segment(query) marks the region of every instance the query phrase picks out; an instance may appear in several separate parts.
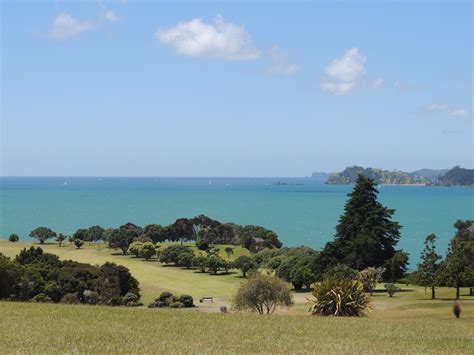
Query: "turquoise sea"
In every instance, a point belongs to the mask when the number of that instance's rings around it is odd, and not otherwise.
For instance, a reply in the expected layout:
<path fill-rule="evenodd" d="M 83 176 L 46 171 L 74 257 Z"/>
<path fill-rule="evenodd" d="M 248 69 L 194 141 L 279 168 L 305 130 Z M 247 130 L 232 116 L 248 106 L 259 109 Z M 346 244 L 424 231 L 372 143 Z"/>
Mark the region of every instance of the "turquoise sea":
<path fill-rule="evenodd" d="M 275 231 L 286 246 L 307 245 L 319 249 L 333 237 L 335 228 L 351 186 L 337 186 L 325 185 L 311 178 L 127 178 L 69 177 L 1 177 L 0 182 L 0 238 L 5 239 L 12 233 L 18 233 L 21 239 L 28 238 L 29 231 L 38 226 L 48 226 L 59 232 L 70 234 L 79 228 L 98 224 L 105 227 L 117 226 L 130 221 L 140 225 L 152 223 L 169 224 L 177 218 L 204 214 L 221 221 L 230 221 L 241 224 L 255 224 L 264 226 Z M 474 219 L 474 188 L 453 187 L 380 186 L 380 201 L 396 211 L 394 219 L 400 222 L 403 227 L 399 247 L 409 252 L 412 265 L 417 262 L 426 234 L 435 233 L 439 236 L 439 250 L 444 252 L 454 232 L 453 223 L 458 219 Z M 286 182 L 290 185 L 271 185 L 278 181 Z"/>

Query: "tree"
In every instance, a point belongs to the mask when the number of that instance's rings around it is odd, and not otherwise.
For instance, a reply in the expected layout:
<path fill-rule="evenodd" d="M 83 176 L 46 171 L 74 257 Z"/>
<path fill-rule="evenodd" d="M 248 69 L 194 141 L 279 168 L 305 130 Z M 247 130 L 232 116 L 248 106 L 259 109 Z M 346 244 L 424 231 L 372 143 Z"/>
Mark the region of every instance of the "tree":
<path fill-rule="evenodd" d="M 439 261 L 442 257 L 436 253 L 436 240 L 437 238 L 435 234 L 429 234 L 425 239 L 424 244 L 425 246 L 420 256 L 421 263 L 419 263 L 416 275 L 416 280 L 417 284 L 425 287 L 425 294 L 427 287 L 431 287 L 431 299 L 435 299 L 436 274 L 439 267 Z"/>
<path fill-rule="evenodd" d="M 291 275 L 290 275 L 292 282 L 294 285 L 298 285 L 299 286 L 294 288 L 297 289 L 301 289 L 302 284 L 306 286 L 307 291 L 310 291 L 311 284 L 315 282 L 316 281 L 316 277 L 315 276 L 311 270 L 307 265 L 299 265 L 291 271 Z"/>
<path fill-rule="evenodd" d="M 11 234 L 9 237 L 9 241 L 12 242 L 18 242 L 19 240 L 19 236 L 16 234 Z"/>
<path fill-rule="evenodd" d="M 96 242 L 102 240 L 104 235 L 105 229 L 100 226 L 96 225 L 88 228 L 87 232 L 89 240 L 89 241 Z"/>
<path fill-rule="evenodd" d="M 138 258 L 139 257 L 143 247 L 143 243 L 141 242 L 135 242 L 131 243 L 128 249 L 128 253 L 133 255 Z"/>
<path fill-rule="evenodd" d="M 382 276 L 385 271 L 385 269 L 380 267 L 379 268 L 369 267 L 359 272 L 359 279 L 362 283 L 365 291 L 370 293 L 371 297 L 372 296 L 376 286 L 378 282 L 380 282 L 382 278 Z"/>
<path fill-rule="evenodd" d="M 293 303 L 290 289 L 284 281 L 276 277 L 257 274 L 252 277 L 245 283 L 240 285 L 232 303 L 235 310 L 248 310 L 262 314 L 272 314 L 277 306 L 284 307 L 290 307 Z"/>
<path fill-rule="evenodd" d="M 395 282 L 399 279 L 403 278 L 407 270 L 408 258 L 408 253 L 404 252 L 398 249 L 391 258 L 385 262 L 383 266 L 386 270 L 383 275 L 383 279 L 388 281 Z"/>
<path fill-rule="evenodd" d="M 226 247 L 224 250 L 226 253 L 228 258 L 230 258 L 230 256 L 234 254 L 234 248 L 230 247 Z"/>
<path fill-rule="evenodd" d="M 242 276 L 245 278 L 248 272 L 252 270 L 256 270 L 258 267 L 255 262 L 251 257 L 247 256 L 239 256 L 234 262 L 234 267 L 238 269 L 242 272 Z"/>
<path fill-rule="evenodd" d="M 400 291 L 400 287 L 399 289 L 395 284 L 391 283 L 388 283 L 384 285 L 384 286 L 388 293 L 390 297 L 394 297 L 393 296 L 396 292 Z"/>
<path fill-rule="evenodd" d="M 76 231 L 72 236 L 72 239 L 77 239 L 85 241 L 91 241 L 89 234 L 88 229 L 82 228 L 77 230 Z"/>
<path fill-rule="evenodd" d="M 216 275 L 219 270 L 224 269 L 225 269 L 226 265 L 224 264 L 228 263 L 223 259 L 217 256 L 212 255 L 207 258 L 207 267 L 211 272 L 212 274 Z"/>
<path fill-rule="evenodd" d="M 321 254 L 322 259 L 328 265 L 342 263 L 352 268 L 359 270 L 372 266 L 381 267 L 396 254 L 395 247 L 400 237 L 400 224 L 391 220 L 395 210 L 384 207 L 377 199 L 378 192 L 372 179 L 359 175 L 355 186 L 352 192 L 348 194 L 349 198 L 345 205 L 343 214 L 339 220 L 334 241 L 327 243 Z"/>
<path fill-rule="evenodd" d="M 181 253 L 178 258 L 178 262 L 177 265 L 181 267 L 186 267 L 184 268 L 190 269 L 193 264 L 194 256 L 192 253 Z"/>
<path fill-rule="evenodd" d="M 155 245 L 151 242 L 145 242 L 144 244 L 143 242 L 139 255 L 142 257 L 147 261 L 151 258 L 156 255 L 156 249 Z"/>
<path fill-rule="evenodd" d="M 239 243 L 244 247 L 254 253 L 264 249 L 265 248 L 281 248 L 282 244 L 279 240 L 277 234 L 272 231 L 267 229 L 260 226 L 251 225 L 247 225 L 242 228 L 239 232 Z"/>
<path fill-rule="evenodd" d="M 84 241 L 83 241 L 80 239 L 73 239 L 73 242 L 77 249 L 79 249 L 84 245 Z"/>
<path fill-rule="evenodd" d="M 31 231 L 29 236 L 32 238 L 38 239 L 40 243 L 40 244 L 44 244 L 45 241 L 51 238 L 55 238 L 57 236 L 56 232 L 55 232 L 49 228 L 45 227 L 39 227 Z"/>
<path fill-rule="evenodd" d="M 121 249 L 123 254 L 127 254 L 126 253 L 130 245 L 134 240 L 135 238 L 139 237 L 142 233 L 142 228 L 137 226 L 132 223 L 128 223 L 121 226 L 117 229 L 114 229 L 111 233 L 107 232 L 107 236 L 109 244 L 109 247 L 116 249 Z"/>
<path fill-rule="evenodd" d="M 325 271 L 324 276 L 324 278 L 328 279 L 343 280 L 353 280 L 357 279 L 358 275 L 357 271 L 343 264 L 338 264 L 334 266 Z"/>
<path fill-rule="evenodd" d="M 67 236 L 61 233 L 59 233 L 56 238 L 55 240 L 57 243 L 60 248 L 62 246 L 62 242 L 67 239 Z"/>
<path fill-rule="evenodd" d="M 162 263 L 179 265 L 179 261 L 180 255 L 184 254 L 186 253 L 192 255 L 190 256 L 194 256 L 194 254 L 192 250 L 185 246 L 179 245 L 173 245 L 164 249 L 160 254 L 159 259 Z"/>
<path fill-rule="evenodd" d="M 154 243 L 163 242 L 167 239 L 166 238 L 164 227 L 158 224 L 150 224 L 145 226 L 143 230 L 143 234 L 152 240 Z"/>
<path fill-rule="evenodd" d="M 206 272 L 207 264 L 207 258 L 201 255 L 197 256 L 195 256 L 192 263 L 194 267 L 197 267 L 202 273 Z"/>
<path fill-rule="evenodd" d="M 437 273 L 437 280 L 440 285 L 442 285 L 456 288 L 456 299 L 459 299 L 460 293 L 460 287 L 472 287 L 474 284 L 474 220 L 458 220 L 454 225 L 457 231 L 449 246 L 445 261 L 440 266 Z"/>

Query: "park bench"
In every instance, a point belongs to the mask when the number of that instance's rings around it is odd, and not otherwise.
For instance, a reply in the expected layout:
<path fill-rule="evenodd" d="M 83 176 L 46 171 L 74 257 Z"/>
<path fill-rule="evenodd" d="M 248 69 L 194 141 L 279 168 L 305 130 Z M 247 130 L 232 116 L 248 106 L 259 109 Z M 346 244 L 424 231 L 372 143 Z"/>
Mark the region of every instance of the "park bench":
<path fill-rule="evenodd" d="M 213 303 L 213 297 L 206 296 L 208 297 L 203 297 L 198 301 L 201 303 L 205 302 L 212 303 Z"/>

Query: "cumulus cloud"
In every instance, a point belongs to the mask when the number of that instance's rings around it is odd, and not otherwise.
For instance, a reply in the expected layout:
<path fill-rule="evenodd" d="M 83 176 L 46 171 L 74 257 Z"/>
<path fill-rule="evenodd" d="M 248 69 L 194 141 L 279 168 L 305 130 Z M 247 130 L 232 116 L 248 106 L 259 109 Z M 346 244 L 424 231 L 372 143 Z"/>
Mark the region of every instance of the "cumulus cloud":
<path fill-rule="evenodd" d="M 445 113 L 450 116 L 453 117 L 464 117 L 468 116 L 469 112 L 467 109 L 461 108 L 453 108 L 448 105 L 449 104 L 441 103 L 434 103 L 429 105 L 424 109 L 429 112 L 440 112 Z"/>
<path fill-rule="evenodd" d="M 274 46 L 270 49 L 268 54 L 271 60 L 271 67 L 267 70 L 268 74 L 273 75 L 292 75 L 296 73 L 300 68 L 295 64 L 289 64 L 287 58 L 287 54 L 282 51 L 278 46 Z"/>
<path fill-rule="evenodd" d="M 59 40 L 65 40 L 79 35 L 86 32 L 99 28 L 103 24 L 109 22 L 115 22 L 119 20 L 119 17 L 114 14 L 110 9 L 97 19 L 93 20 L 80 20 L 76 18 L 69 13 L 63 12 L 56 16 L 53 22 L 52 28 L 48 35 L 52 38 Z"/>
<path fill-rule="evenodd" d="M 178 54 L 194 57 L 200 57 L 216 59 L 222 59 L 231 61 L 236 60 L 250 60 L 257 59 L 261 56 L 261 52 L 251 44 L 250 35 L 246 32 L 244 27 L 236 25 L 230 22 L 226 22 L 222 16 L 218 15 L 212 23 L 205 23 L 201 18 L 196 18 L 186 22 L 180 22 L 174 26 L 166 29 L 159 30 L 155 33 L 155 37 L 160 43 L 172 47 Z"/>
<path fill-rule="evenodd" d="M 336 95 L 345 95 L 352 91 L 356 85 L 360 82 L 360 80 L 365 74 L 366 70 L 365 68 L 366 58 L 360 53 L 358 48 L 351 48 L 342 57 L 334 59 L 324 70 L 325 77 L 320 86 L 323 91 Z M 381 79 L 377 79 L 376 87 L 379 87 L 382 83 Z"/>

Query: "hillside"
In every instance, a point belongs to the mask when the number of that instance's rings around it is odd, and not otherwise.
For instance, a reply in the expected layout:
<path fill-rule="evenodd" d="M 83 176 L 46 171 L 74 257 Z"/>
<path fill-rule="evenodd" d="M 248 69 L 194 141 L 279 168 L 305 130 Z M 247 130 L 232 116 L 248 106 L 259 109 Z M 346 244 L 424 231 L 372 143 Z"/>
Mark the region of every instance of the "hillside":
<path fill-rule="evenodd" d="M 430 180 L 436 180 L 440 177 L 447 173 L 450 169 L 438 169 L 440 170 L 432 169 L 420 169 L 409 173 L 411 176 L 420 177 L 426 178 Z"/>
<path fill-rule="evenodd" d="M 444 186 L 474 186 L 474 169 L 467 169 L 456 166 L 450 170 L 445 174 L 438 179 L 437 185 Z"/>
<path fill-rule="evenodd" d="M 406 172 L 398 171 L 391 171 L 374 168 L 365 168 L 357 166 L 351 166 L 353 167 L 348 167 L 341 172 L 332 174 L 325 183 L 330 184 L 354 184 L 358 175 L 361 174 L 374 180 L 378 184 L 417 184 L 426 185 L 432 183 L 429 179 L 412 175 Z"/>

